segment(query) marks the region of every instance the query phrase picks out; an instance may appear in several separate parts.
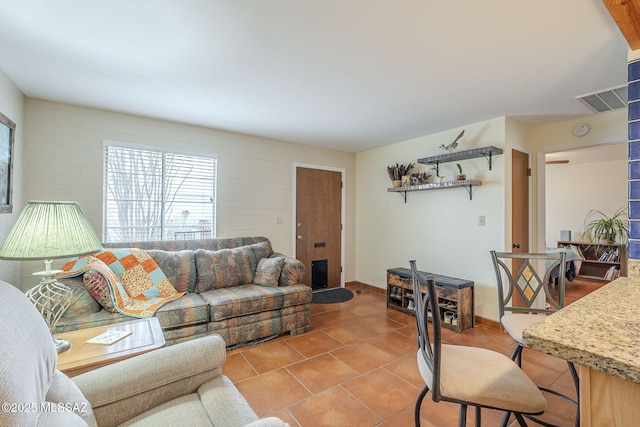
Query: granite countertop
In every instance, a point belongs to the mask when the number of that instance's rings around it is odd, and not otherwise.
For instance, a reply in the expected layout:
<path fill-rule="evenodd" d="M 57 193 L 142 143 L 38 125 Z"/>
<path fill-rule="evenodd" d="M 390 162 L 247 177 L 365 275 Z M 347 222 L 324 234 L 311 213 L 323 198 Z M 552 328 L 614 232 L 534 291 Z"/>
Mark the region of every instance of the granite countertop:
<path fill-rule="evenodd" d="M 524 330 L 523 337 L 526 346 L 580 365 L 607 373 L 640 384 L 640 280 L 622 277 L 583 297 L 534 325 Z"/>

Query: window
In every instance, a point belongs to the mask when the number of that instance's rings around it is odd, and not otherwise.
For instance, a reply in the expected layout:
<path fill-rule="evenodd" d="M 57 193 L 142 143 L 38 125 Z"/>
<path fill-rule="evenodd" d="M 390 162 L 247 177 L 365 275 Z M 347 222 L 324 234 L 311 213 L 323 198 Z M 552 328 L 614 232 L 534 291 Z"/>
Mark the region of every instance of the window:
<path fill-rule="evenodd" d="M 111 145 L 106 143 L 105 152 L 103 238 L 105 242 L 198 239 L 215 237 L 216 173 L 217 159 L 211 158 Z"/>

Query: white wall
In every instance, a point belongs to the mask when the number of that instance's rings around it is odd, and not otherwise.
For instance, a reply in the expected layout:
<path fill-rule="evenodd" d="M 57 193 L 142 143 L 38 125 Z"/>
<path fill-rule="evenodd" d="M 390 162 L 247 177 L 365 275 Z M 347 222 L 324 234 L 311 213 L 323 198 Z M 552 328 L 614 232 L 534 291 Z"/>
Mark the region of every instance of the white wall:
<path fill-rule="evenodd" d="M 25 200 L 71 200 L 79 202 L 100 237 L 102 230 L 103 139 L 107 139 L 184 150 L 197 153 L 214 154 L 218 155 L 218 196 L 217 237 L 266 236 L 271 240 L 275 251 L 294 255 L 293 182 L 293 168 L 294 162 L 345 169 L 346 203 L 346 222 L 345 226 L 346 250 L 345 281 L 355 280 L 354 258 L 355 230 L 354 224 L 355 206 L 353 195 L 355 188 L 355 154 L 318 148 L 292 143 L 151 119 L 101 110 L 28 98 L 26 102 L 25 167 Z M 40 266 L 25 262 L 25 275 Z M 276 217 L 284 218 L 282 224 L 276 224 Z"/>
<path fill-rule="evenodd" d="M 547 245 L 556 246 L 552 243 L 559 239 L 559 230 L 582 224 L 584 217 L 590 208 L 585 211 L 582 207 L 574 210 L 576 216 L 566 225 L 554 224 L 554 219 L 549 217 L 546 212 L 546 195 L 548 191 L 554 192 L 555 181 L 547 180 L 545 176 L 547 171 L 556 172 L 544 165 L 544 153 L 567 150 L 583 147 L 627 142 L 627 108 L 604 113 L 596 114 L 543 126 L 531 128 L 531 146 L 535 149 L 537 154 L 533 169 L 535 176 L 534 180 L 535 190 L 538 197 L 537 202 L 533 207 L 534 223 L 542 225 L 536 232 L 537 249 L 541 250 Z M 626 205 L 627 183 L 627 166 L 626 162 L 618 165 L 619 170 L 614 173 L 616 185 L 606 191 L 606 197 L 613 196 L 611 203 L 615 204 L 615 209 Z M 575 185 L 578 191 L 586 192 L 586 199 L 592 201 L 603 196 L 599 193 L 592 192 L 588 183 L 582 184 L 572 177 L 568 177 Z M 582 137 L 577 137 L 572 134 L 573 127 L 581 123 L 589 124 L 590 129 L 589 133 Z M 603 177 L 599 166 L 593 166 L 590 172 L 592 176 L 584 179 L 590 180 Z M 545 181 L 554 182 L 553 185 L 546 186 Z M 624 201 L 617 202 L 623 193 Z"/>
<path fill-rule="evenodd" d="M 491 145 L 505 148 L 505 118 L 500 118 L 363 152 L 356 154 L 356 236 L 356 280 L 386 289 L 386 269 L 397 267 L 409 267 L 408 261 L 415 258 L 421 270 L 475 281 L 475 314 L 487 318 L 497 319 L 497 298 L 495 290 L 495 277 L 489 255 L 491 249 L 503 250 L 505 238 L 505 162 L 511 160 L 502 155 L 494 157 L 492 172 L 488 170 L 488 162 L 483 158 L 460 161 L 468 178 L 483 180 L 482 186 L 475 188 L 471 202 L 465 189 L 457 188 L 408 193 L 406 205 L 400 195 L 386 191 L 391 184 L 385 167 L 396 163 L 407 164 L 421 158 L 445 153 L 438 146 L 451 142 L 463 128 L 466 134 L 460 142 L 459 151 Z M 441 165 L 441 175 L 455 180 L 456 166 L 454 162 Z M 480 215 L 485 216 L 486 226 L 478 226 Z M 421 165 L 418 169 L 423 170 L 427 166 Z"/>
<path fill-rule="evenodd" d="M 546 173 L 546 182 L 553 185 L 546 185 L 546 247 L 555 247 L 560 239 L 560 230 L 570 230 L 572 234 L 572 240 L 580 241 L 585 217 L 591 209 L 596 209 L 610 215 L 627 205 L 628 194 L 626 186 L 628 174 L 627 170 L 628 162 L 625 158 L 617 161 L 609 161 L 572 164 L 547 165 L 545 169 Z"/>
<path fill-rule="evenodd" d="M 12 196 L 13 200 L 13 213 L 0 213 L 0 243 L 4 241 L 21 210 L 23 203 L 23 175 L 24 141 L 23 137 L 25 133 L 24 122 L 24 96 L 4 73 L 0 70 L 0 112 L 6 116 L 16 124 L 16 129 L 14 142 L 13 173 L 13 191 Z M 0 260 L 0 279 L 10 283 L 22 289 L 21 274 L 21 262 Z"/>

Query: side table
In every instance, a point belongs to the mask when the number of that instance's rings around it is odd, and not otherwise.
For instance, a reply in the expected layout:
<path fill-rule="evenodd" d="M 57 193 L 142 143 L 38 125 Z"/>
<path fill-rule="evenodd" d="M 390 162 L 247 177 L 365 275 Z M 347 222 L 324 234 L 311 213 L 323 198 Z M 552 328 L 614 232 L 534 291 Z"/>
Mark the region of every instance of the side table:
<path fill-rule="evenodd" d="M 69 340 L 71 344 L 70 349 L 58 355 L 57 369 L 72 377 L 97 368 L 103 366 L 160 348 L 166 344 L 158 319 L 154 317 L 146 318 L 72 331 L 63 333 L 55 334 L 55 338 L 63 338 Z M 110 345 L 90 344 L 86 341 L 110 330 L 125 331 L 131 331 L 132 334 Z"/>

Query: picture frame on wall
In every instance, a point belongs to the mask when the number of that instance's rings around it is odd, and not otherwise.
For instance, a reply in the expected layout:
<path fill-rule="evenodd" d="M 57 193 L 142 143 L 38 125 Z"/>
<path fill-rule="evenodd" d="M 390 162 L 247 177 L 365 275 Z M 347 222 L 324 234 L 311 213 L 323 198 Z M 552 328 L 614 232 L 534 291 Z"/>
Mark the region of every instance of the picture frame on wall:
<path fill-rule="evenodd" d="M 16 124 L 0 112 L 0 213 L 12 213 L 12 187 L 13 181 L 12 177 L 13 169 L 13 153 Z"/>

